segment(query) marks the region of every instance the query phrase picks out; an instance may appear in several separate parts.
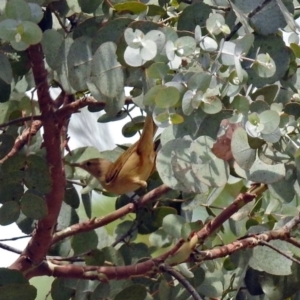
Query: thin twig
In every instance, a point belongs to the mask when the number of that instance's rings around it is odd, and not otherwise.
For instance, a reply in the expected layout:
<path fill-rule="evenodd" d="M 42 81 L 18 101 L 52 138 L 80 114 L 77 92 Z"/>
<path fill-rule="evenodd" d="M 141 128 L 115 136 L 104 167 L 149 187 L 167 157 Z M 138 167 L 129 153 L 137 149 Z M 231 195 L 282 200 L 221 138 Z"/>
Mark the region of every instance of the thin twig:
<path fill-rule="evenodd" d="M 10 121 L 0 124 L 0 128 L 3 128 L 8 126 L 13 125 L 17 123 L 22 123 L 33 120 L 41 120 L 41 115 L 36 115 L 38 116 L 28 116 L 14 119 Z"/>
<path fill-rule="evenodd" d="M 178 272 L 175 269 L 168 265 L 164 264 L 160 264 L 159 267 L 160 270 L 169 274 L 175 278 L 176 279 L 177 279 L 180 284 L 185 287 L 185 288 L 195 300 L 203 300 L 203 299 L 197 292 L 193 286 L 188 282 L 186 278 L 185 278 Z"/>
<path fill-rule="evenodd" d="M 13 241 L 26 238 L 30 238 L 32 236 L 30 235 L 24 235 L 26 236 L 12 237 L 14 238 L 4 239 L 0 239 L 0 242 Z"/>
<path fill-rule="evenodd" d="M 18 249 L 7 245 L 2 243 L 0 243 L 0 248 L 1 248 L 8 251 L 18 254 L 21 254 L 22 252 L 22 251 Z"/>
<path fill-rule="evenodd" d="M 284 252 L 270 244 L 264 241 L 260 241 L 259 244 L 262 245 L 266 246 L 278 253 L 290 260 L 294 262 L 299 265 L 300 265 L 300 261 L 296 259 L 289 255 L 288 255 Z"/>

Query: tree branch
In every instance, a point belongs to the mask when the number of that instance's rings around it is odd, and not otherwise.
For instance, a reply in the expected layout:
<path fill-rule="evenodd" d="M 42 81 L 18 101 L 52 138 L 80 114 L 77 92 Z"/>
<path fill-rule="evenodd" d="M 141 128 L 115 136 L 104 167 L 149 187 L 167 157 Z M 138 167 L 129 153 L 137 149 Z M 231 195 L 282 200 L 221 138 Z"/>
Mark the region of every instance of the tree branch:
<path fill-rule="evenodd" d="M 17 269 L 25 274 L 35 265 L 39 265 L 43 260 L 52 242 L 52 236 L 54 229 L 64 196 L 65 188 L 65 176 L 62 161 L 62 151 L 60 148 L 60 133 L 55 116 L 54 109 L 54 104 L 49 92 L 49 87 L 47 79 L 47 72 L 44 63 L 44 56 L 41 44 L 37 44 L 29 47 L 27 51 L 31 64 L 37 92 L 38 100 L 42 118 L 42 125 L 44 129 L 44 145 L 46 149 L 46 157 L 52 182 L 51 191 L 45 197 L 48 210 L 47 216 L 38 222 L 35 230 L 33 231 L 32 238 L 20 257 L 12 264 L 10 268 Z"/>
<path fill-rule="evenodd" d="M 17 154 L 28 142 L 33 136 L 35 136 L 38 131 L 41 127 L 42 125 L 42 121 L 38 120 L 32 122 L 31 126 L 25 129 L 24 130 L 22 134 L 16 138 L 13 148 L 10 151 L 5 157 L 0 160 L 0 163 L 2 163 L 9 158 Z"/>
<path fill-rule="evenodd" d="M 148 203 L 156 200 L 160 197 L 172 189 L 166 186 L 167 185 L 162 185 L 157 188 L 151 191 L 138 199 L 136 204 L 130 203 L 107 215 L 103 217 L 91 219 L 81 223 L 75 224 L 65 229 L 55 233 L 53 236 L 52 244 L 54 244 L 61 240 L 65 238 L 82 232 L 86 232 L 97 228 L 102 227 L 116 220 L 121 218 L 130 213 L 136 212 L 134 211 L 144 206 Z"/>
<path fill-rule="evenodd" d="M 176 279 L 177 279 L 180 284 L 184 286 L 186 290 L 190 293 L 194 300 L 203 300 L 192 285 L 178 272 L 173 268 L 170 266 L 163 264 L 162 263 L 159 267 L 160 270 L 164 272 L 168 273 Z"/>

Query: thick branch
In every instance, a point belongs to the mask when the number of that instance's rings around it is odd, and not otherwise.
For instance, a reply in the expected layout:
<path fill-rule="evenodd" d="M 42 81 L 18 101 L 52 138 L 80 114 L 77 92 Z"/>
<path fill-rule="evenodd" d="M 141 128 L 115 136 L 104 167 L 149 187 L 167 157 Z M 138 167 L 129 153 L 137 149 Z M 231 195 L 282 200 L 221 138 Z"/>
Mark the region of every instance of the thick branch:
<path fill-rule="evenodd" d="M 149 260 L 139 263 L 133 265 L 125 266 L 119 266 L 115 267 L 111 266 L 104 266 L 100 267 L 96 266 L 63 265 L 57 265 L 49 261 L 44 261 L 38 268 L 34 269 L 29 272 L 27 277 L 30 278 L 44 275 L 63 278 L 74 278 L 94 280 L 98 280 L 103 282 L 107 282 L 111 280 L 116 280 L 127 279 L 133 277 L 143 276 L 146 274 L 153 274 L 157 273 L 156 267 L 158 263 L 155 259 L 149 259 Z"/>
<path fill-rule="evenodd" d="M 38 222 L 33 234 L 32 238 L 22 254 L 10 268 L 19 270 L 25 273 L 35 265 L 39 265 L 43 260 L 51 244 L 52 236 L 54 229 L 64 196 L 65 186 L 65 176 L 61 157 L 60 140 L 60 132 L 56 121 L 53 101 L 50 96 L 49 87 L 47 80 L 47 72 L 44 63 L 44 57 L 41 44 L 37 44 L 29 47 L 28 52 L 29 57 L 37 90 L 38 101 L 40 108 L 42 119 L 42 125 L 44 129 L 44 145 L 46 149 L 46 157 L 52 182 L 51 192 L 45 196 L 48 210 L 47 216 L 42 220 Z"/>

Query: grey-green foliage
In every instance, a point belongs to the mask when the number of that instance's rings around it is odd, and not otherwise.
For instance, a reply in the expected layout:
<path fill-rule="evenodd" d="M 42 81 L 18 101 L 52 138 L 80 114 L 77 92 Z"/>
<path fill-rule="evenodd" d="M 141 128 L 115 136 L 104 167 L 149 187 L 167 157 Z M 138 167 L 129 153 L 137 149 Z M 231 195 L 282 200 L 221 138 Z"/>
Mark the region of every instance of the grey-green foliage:
<path fill-rule="evenodd" d="M 89 95 L 103 104 L 106 114 L 99 118 L 98 123 L 120 120 L 130 113 L 132 106 L 125 106 L 124 86 L 132 86 L 131 103 L 152 113 L 157 124 L 165 128 L 160 137 L 161 147 L 157 155 L 156 166 L 157 172 L 148 181 L 148 191 L 164 183 L 173 189 L 154 204 L 136 212 L 136 219 L 124 220 L 108 229 L 83 232 L 53 245 L 48 254 L 59 256 L 84 255 L 80 264 L 125 266 L 137 263 L 163 252 L 180 238 L 187 241 L 190 235 L 216 216 L 253 182 L 267 184 L 268 188 L 258 200 L 243 207 L 214 234 L 204 241 L 203 249 L 208 250 L 231 243 L 243 235 L 256 233 L 283 226 L 284 222 L 298 213 L 300 188 L 299 131 L 300 118 L 299 27 L 294 19 L 297 13 L 294 6 L 297 1 L 271 0 L 253 14 L 254 10 L 266 1 L 222 0 L 208 0 L 191 4 L 163 0 L 144 2 L 114 0 L 64 1 L 11 0 L 1 6 L 0 25 L 0 122 L 3 123 L 32 113 L 39 114 L 38 106 L 23 94 L 34 86 L 26 49 L 40 42 L 48 72 L 48 82 L 78 99 Z M 267 297 L 271 299 L 283 299 L 296 294 L 300 277 L 299 268 L 295 263 L 266 246 L 261 245 L 255 249 L 239 251 L 228 257 L 204 262 L 200 265 L 181 264 L 178 268 L 201 296 L 218 298 Z M 38 220 L 43 219 L 48 213 L 44 198 L 52 189 L 52 180 L 40 137 L 32 137 L 24 148 L 15 156 L 5 159 L 26 124 L 18 123 L 6 127 L 0 136 L 0 158 L 5 160 L 0 169 L 0 225 L 4 226 L 15 222 L 24 233 L 32 233 Z M 171 275 L 134 278 L 104 283 L 58 278 L 52 283 L 51 294 L 53 299 L 186 299 L 191 295 L 181 284 L 171 284 Z M 91 218 L 95 216 L 91 190 L 102 190 L 97 180 L 85 172 L 66 166 L 67 178 L 80 179 L 85 186 L 80 198 L 72 183 L 68 183 L 56 226 L 58 231 L 78 223 L 82 216 L 77 210 L 82 198 L 84 217 Z M 34 299 L 36 290 L 22 280 L 4 282 L 5 277 L 11 278 L 11 272 L 0 271 L 1 290 L 0 299 L 18 299 L 21 293 L 25 299 Z M 127 146 L 101 152 L 87 145 L 65 156 L 64 162 L 77 163 L 92 158 L 103 158 L 114 161 Z M 143 118 L 137 116 L 124 126 L 122 132 L 126 137 L 134 135 L 142 126 Z M 44 15 L 45 7 L 51 8 L 54 27 L 41 30 L 38 25 Z M 299 249 L 281 241 L 275 241 L 271 244 L 291 256 L 299 256 Z M 128 195 L 121 195 L 116 202 L 117 209 L 130 202 Z M 113 237 L 124 243 L 119 247 L 111 247 Z M 105 274 L 98 274 L 101 280 L 106 281 Z M 99 108 L 90 106 L 91 113 Z M 142 196 L 144 190 L 136 192 Z"/>

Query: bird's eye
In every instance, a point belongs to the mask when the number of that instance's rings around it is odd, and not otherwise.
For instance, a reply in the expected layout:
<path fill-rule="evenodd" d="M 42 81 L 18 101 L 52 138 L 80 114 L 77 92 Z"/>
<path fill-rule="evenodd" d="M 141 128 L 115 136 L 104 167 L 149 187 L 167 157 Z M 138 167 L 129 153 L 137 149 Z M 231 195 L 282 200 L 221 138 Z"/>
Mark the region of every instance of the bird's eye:
<path fill-rule="evenodd" d="M 91 162 L 89 161 L 87 162 L 86 163 L 87 168 L 88 167 L 91 166 Z"/>

